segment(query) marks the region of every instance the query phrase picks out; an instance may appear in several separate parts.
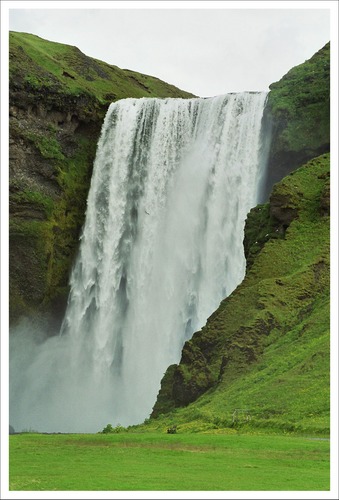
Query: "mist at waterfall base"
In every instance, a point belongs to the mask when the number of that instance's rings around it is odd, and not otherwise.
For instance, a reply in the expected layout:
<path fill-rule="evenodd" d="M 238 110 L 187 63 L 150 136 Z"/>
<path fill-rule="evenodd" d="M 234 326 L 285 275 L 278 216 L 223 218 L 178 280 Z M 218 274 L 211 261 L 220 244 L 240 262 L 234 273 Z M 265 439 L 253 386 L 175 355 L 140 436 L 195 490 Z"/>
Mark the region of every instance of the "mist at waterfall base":
<path fill-rule="evenodd" d="M 266 97 L 266 93 L 239 93 L 204 99 L 127 99 L 111 104 L 104 121 L 96 155 L 78 256 L 71 275 L 68 305 L 60 334 L 49 338 L 26 322 L 10 334 L 10 421 L 16 431 L 31 429 L 43 432 L 97 432 L 108 424 L 126 426 L 142 422 L 149 417 L 160 387 L 161 378 L 169 365 L 179 362 L 183 345 L 202 326 L 224 298 L 232 292 L 244 277 L 243 229 L 247 213 L 257 203 L 265 165 L 260 144 L 261 121 Z"/>

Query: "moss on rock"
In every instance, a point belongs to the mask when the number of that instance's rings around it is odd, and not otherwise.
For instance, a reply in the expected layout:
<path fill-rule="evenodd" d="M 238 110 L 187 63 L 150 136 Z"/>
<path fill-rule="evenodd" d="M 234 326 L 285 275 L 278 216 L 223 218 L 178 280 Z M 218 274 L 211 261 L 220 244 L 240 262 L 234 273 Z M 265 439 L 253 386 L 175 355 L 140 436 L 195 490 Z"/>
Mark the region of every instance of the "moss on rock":
<path fill-rule="evenodd" d="M 313 158 L 330 150 L 330 43 L 327 43 L 323 48 L 302 64 L 293 68 L 279 81 L 271 84 L 264 116 L 265 120 L 272 123 L 272 137 L 268 163 L 269 167 L 265 190 L 264 198 L 267 199 L 273 185 L 300 165 Z"/>

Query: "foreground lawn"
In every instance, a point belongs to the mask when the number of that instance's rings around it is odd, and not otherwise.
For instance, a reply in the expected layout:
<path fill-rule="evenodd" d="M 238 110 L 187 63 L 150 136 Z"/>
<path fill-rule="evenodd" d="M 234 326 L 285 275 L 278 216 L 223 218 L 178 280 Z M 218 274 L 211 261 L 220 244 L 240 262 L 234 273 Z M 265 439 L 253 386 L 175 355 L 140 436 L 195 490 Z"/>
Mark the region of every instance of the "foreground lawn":
<path fill-rule="evenodd" d="M 60 435 L 24 434 L 10 436 L 10 490 L 95 490 L 99 491 L 122 490 L 186 490 L 203 491 L 218 490 L 222 491 L 235 490 L 329 490 L 329 441 L 298 437 L 254 435 L 196 434 L 126 434 Z"/>

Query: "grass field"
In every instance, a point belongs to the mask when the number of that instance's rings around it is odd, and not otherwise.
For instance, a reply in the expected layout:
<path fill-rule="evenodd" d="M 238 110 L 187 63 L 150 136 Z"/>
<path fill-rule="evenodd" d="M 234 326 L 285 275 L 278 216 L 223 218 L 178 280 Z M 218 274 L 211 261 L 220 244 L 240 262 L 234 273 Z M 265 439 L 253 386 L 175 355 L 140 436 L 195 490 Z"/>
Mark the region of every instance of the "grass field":
<path fill-rule="evenodd" d="M 25 433 L 10 436 L 10 490 L 51 491 L 55 490 L 94 491 L 122 491 L 126 490 L 147 491 L 157 490 L 161 491 L 286 491 L 324 491 L 330 489 L 329 441 L 310 438 L 268 435 L 222 434 L 164 434 L 158 433 L 86 434 L 50 435 Z"/>

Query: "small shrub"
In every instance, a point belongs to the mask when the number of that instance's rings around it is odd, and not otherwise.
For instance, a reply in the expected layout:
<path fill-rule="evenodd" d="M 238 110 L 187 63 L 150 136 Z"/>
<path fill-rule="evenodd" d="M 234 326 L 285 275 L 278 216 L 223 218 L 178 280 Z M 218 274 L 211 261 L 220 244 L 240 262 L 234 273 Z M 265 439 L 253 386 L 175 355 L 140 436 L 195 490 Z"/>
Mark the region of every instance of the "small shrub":
<path fill-rule="evenodd" d="M 103 429 L 102 433 L 106 434 L 107 433 L 116 433 L 125 432 L 126 430 L 126 428 L 122 426 L 120 425 L 122 424 L 117 424 L 116 427 L 114 427 L 110 424 L 109 424 Z"/>
<path fill-rule="evenodd" d="M 168 428 L 167 431 L 168 434 L 176 434 L 177 432 L 177 426 L 175 425 L 173 426 Z"/>
<path fill-rule="evenodd" d="M 102 431 L 102 433 L 107 434 L 105 433 L 110 433 L 114 432 L 113 428 L 111 424 L 108 424 Z"/>

